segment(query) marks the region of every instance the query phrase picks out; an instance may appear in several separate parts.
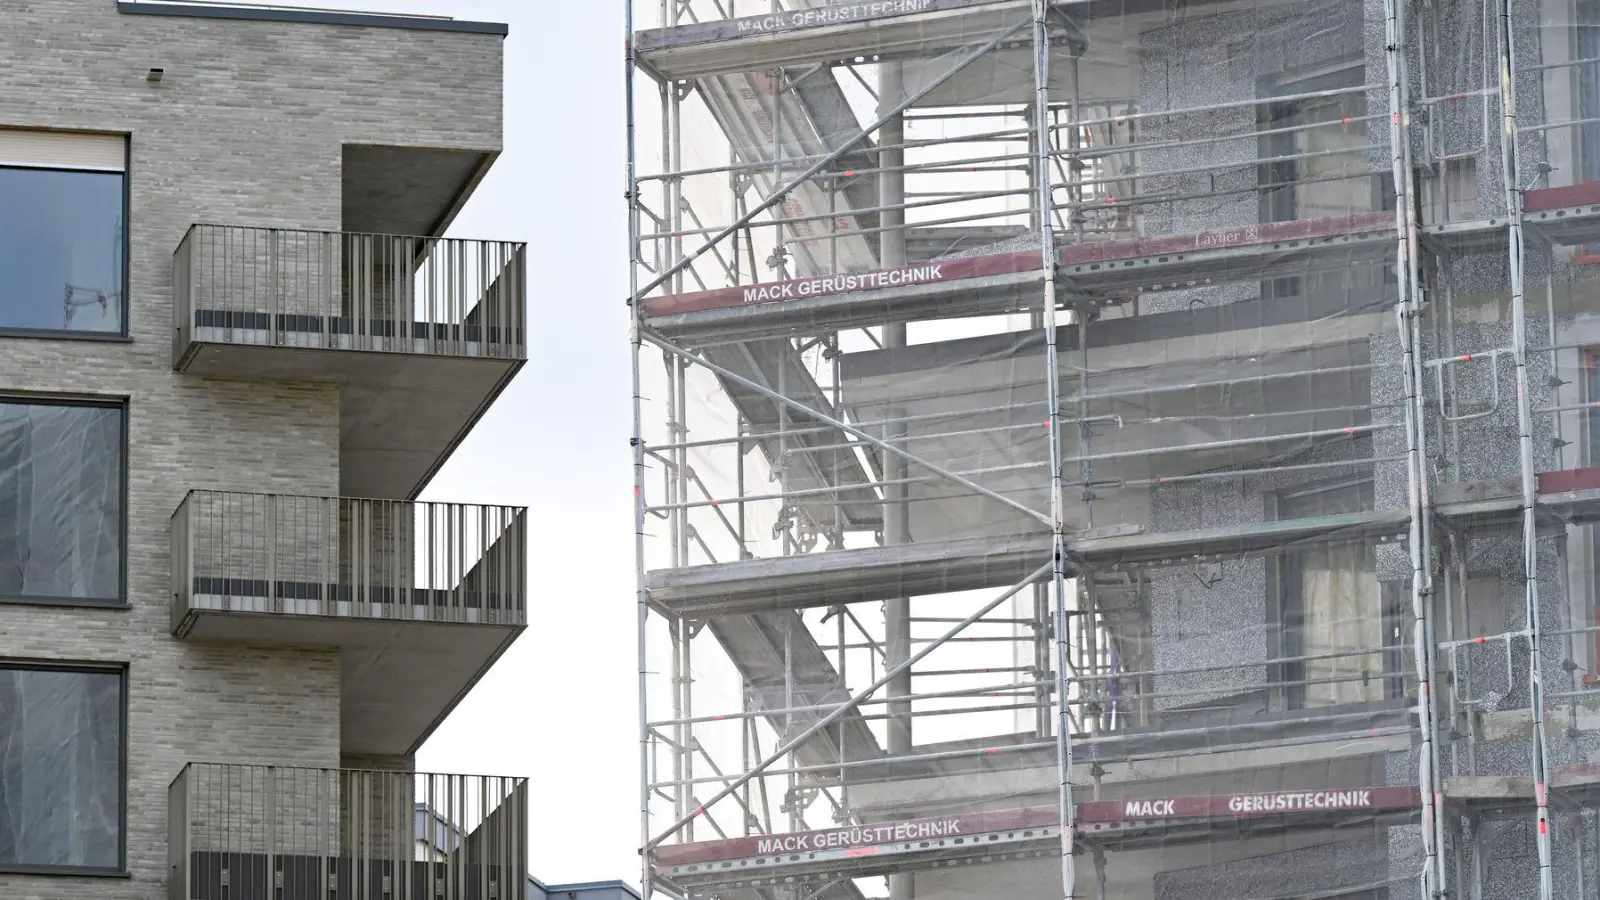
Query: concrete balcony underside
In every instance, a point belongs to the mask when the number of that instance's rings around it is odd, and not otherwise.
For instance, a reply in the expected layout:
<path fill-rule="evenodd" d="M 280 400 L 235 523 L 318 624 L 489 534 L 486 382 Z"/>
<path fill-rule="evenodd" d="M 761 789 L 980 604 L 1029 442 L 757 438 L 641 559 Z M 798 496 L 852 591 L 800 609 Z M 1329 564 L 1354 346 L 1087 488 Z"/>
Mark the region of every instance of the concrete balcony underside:
<path fill-rule="evenodd" d="M 414 498 L 525 362 L 527 356 L 525 246 L 519 243 L 197 224 L 186 234 L 174 255 L 174 369 L 195 376 L 332 384 L 340 388 L 340 492 L 350 497 Z"/>
<path fill-rule="evenodd" d="M 337 649 L 340 655 L 342 750 L 347 754 L 395 755 L 413 752 L 526 627 L 526 512 L 522 508 L 192 491 L 172 518 L 173 566 L 171 625 L 175 638 L 198 642 Z"/>
<path fill-rule="evenodd" d="M 201 593 L 199 584 L 177 637 L 202 642 L 339 649 L 341 664 L 341 717 L 342 751 L 348 754 L 398 755 L 414 751 L 526 627 L 521 624 L 460 624 L 430 621 L 431 610 L 426 604 L 370 604 L 378 609 L 368 616 L 353 616 L 347 611 L 354 603 L 337 604 L 334 616 L 297 612 L 297 601 Z M 493 618 L 489 611 L 467 610 L 474 617 Z"/>
<path fill-rule="evenodd" d="M 426 339 L 412 339 L 410 348 L 396 340 L 397 352 L 385 353 L 320 346 L 320 334 L 288 333 L 285 343 L 273 342 L 270 332 L 222 328 L 196 328 L 194 339 L 177 369 L 185 374 L 243 379 L 333 383 L 340 388 L 340 492 L 349 496 L 412 497 L 426 484 L 524 364 L 523 360 L 428 355 Z"/>

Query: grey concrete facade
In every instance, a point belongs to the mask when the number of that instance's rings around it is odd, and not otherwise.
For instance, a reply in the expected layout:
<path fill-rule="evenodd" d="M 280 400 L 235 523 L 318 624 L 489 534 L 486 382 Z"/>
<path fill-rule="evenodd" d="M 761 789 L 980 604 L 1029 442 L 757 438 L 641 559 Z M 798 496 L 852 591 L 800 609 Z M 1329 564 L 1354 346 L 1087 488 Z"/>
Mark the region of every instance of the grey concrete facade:
<path fill-rule="evenodd" d="M 337 232 L 341 226 L 341 155 L 346 145 L 365 144 L 497 152 L 501 141 L 502 41 L 496 35 L 338 24 L 128 15 L 112 0 L 26 0 L 5 6 L 0 48 L 0 128 L 78 130 L 127 135 L 129 154 L 129 339 L 107 341 L 6 337 L 0 357 L 0 392 L 126 400 L 128 413 L 127 609 L 85 609 L 0 605 L 0 657 L 127 665 L 128 681 L 126 877 L 96 878 L 0 874 L 0 894 L 8 898 L 142 900 L 168 896 L 168 784 L 191 761 L 313 767 L 411 768 L 411 758 L 351 759 L 341 755 L 339 650 L 196 644 L 172 636 L 169 518 L 189 490 L 339 494 L 340 426 L 338 389 L 332 385 L 197 378 L 173 371 L 172 254 L 189 226 L 200 221 Z M 165 69 L 160 83 L 146 81 L 151 68 Z"/>

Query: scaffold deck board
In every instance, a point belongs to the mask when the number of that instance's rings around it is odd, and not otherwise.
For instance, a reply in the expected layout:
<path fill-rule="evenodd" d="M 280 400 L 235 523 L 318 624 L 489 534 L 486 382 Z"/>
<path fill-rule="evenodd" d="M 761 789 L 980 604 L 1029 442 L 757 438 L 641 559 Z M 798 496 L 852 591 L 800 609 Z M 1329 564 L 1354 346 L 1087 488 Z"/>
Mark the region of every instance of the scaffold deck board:
<path fill-rule="evenodd" d="M 1528 190 L 1522 193 L 1522 222 L 1535 234 L 1558 244 L 1570 245 L 1591 242 L 1600 236 L 1600 183 Z M 1437 248 L 1457 253 L 1499 252 L 1505 250 L 1510 219 L 1503 216 L 1477 221 L 1428 225 L 1422 228 L 1423 238 Z"/>
<path fill-rule="evenodd" d="M 840 550 L 812 554 L 733 561 L 727 563 L 650 571 L 647 582 L 653 603 L 679 615 L 726 614 L 784 608 L 813 608 L 973 589 L 1016 583 L 1049 560 L 1049 536 L 1024 535 Z"/>
<path fill-rule="evenodd" d="M 845 873 L 855 877 L 955 864 L 977 858 L 989 863 L 1060 851 L 1060 815 L 1056 807 L 1030 807 L 817 830 L 657 847 L 652 862 L 657 873 L 674 884 L 753 886 L 801 877 Z M 1084 840 L 1115 849 L 1151 842 L 1205 841 L 1220 831 L 1234 835 L 1256 831 L 1268 833 L 1326 829 L 1348 822 L 1384 816 L 1406 819 L 1420 806 L 1420 791 L 1414 786 L 1338 787 L 1258 793 L 1170 796 L 1080 802 L 1075 806 L 1077 835 Z"/>
<path fill-rule="evenodd" d="M 660 77 L 678 80 L 820 62 L 829 62 L 885 55 L 928 55 L 992 37 L 1002 30 L 1029 22 L 1031 0 L 849 0 L 827 6 L 691 23 L 640 31 L 635 34 L 635 51 L 640 64 Z M 1022 32 L 1020 39 L 1027 40 L 1032 34 Z"/>
<path fill-rule="evenodd" d="M 1039 252 L 1026 252 L 922 263 L 891 269 L 751 285 L 746 287 L 646 298 L 647 325 L 663 335 L 696 344 L 750 340 L 767 336 L 796 335 L 900 321 L 996 314 L 1036 307 L 1044 279 Z"/>
<path fill-rule="evenodd" d="M 804 609 L 1013 585 L 1049 561 L 1049 537 L 1043 534 L 1023 534 L 841 550 L 648 571 L 646 584 L 654 603 L 675 615 L 720 615 L 777 609 Z M 1398 539 L 1403 535 L 1410 515 L 1404 508 L 1272 521 L 1187 531 L 1085 536 L 1068 540 L 1068 550 L 1085 565 L 1096 568 L 1151 566 L 1260 553 L 1311 542 Z M 1538 479 L 1539 510 L 1555 525 L 1600 519 L 1600 467 L 1542 473 Z M 1520 496 L 1489 496 L 1438 505 L 1437 515 L 1476 531 L 1516 527 L 1521 507 Z"/>
<path fill-rule="evenodd" d="M 645 315 L 652 330 L 691 343 L 714 343 L 916 320 L 1004 314 L 1038 306 L 1035 290 L 1044 280 L 1039 254 L 1028 251 L 920 262 L 915 265 L 647 298 Z M 1395 233 L 1391 213 L 1370 213 L 1353 216 L 1244 226 L 1216 231 L 1072 245 L 1060 251 L 1061 290 L 1104 300 L 1155 291 L 1256 280 L 1265 276 L 1282 277 L 1380 259 L 1391 250 Z M 1579 242 L 1600 236 L 1600 184 L 1525 192 L 1525 221 L 1557 243 Z M 1499 218 L 1425 228 L 1424 235 L 1437 245 L 1458 252 L 1492 250 L 1504 239 L 1507 219 Z"/>
<path fill-rule="evenodd" d="M 1261 742 L 1292 741 L 1296 750 L 1312 747 L 1324 748 L 1359 737 L 1363 739 L 1363 752 L 1382 752 L 1384 739 L 1373 734 L 1391 734 L 1407 725 L 1415 704 L 1397 700 L 1379 704 L 1354 704 L 1320 710 L 1320 715 L 1307 716 L 1302 710 L 1263 711 L 1264 703 L 1254 706 L 1224 707 L 1187 720 L 1177 714 L 1163 724 L 1127 728 L 1074 742 L 1085 754 L 1092 745 L 1093 760 L 1102 764 L 1190 755 L 1239 754 L 1237 769 L 1280 766 L 1286 759 L 1273 749 L 1260 746 Z M 946 744 L 918 745 L 908 758 L 885 757 L 873 765 L 846 773 L 850 785 L 981 777 L 1030 770 L 1056 769 L 1055 741 L 1024 733 Z M 940 790 L 908 791 L 928 803 L 943 802 Z M 1243 690 L 1238 697 L 1260 697 L 1259 691 Z M 916 808 L 901 804 L 901 811 Z"/>
<path fill-rule="evenodd" d="M 649 572 L 646 579 L 653 603 L 679 615 L 724 614 L 774 608 L 811 608 L 1013 585 L 1049 561 L 1049 536 L 1040 534 L 928 542 L 746 560 Z M 1352 540 L 1400 533 L 1408 513 L 1398 510 L 1275 521 L 1192 531 L 1086 537 L 1068 540 L 1068 549 L 1090 566 L 1153 564 L 1211 556 L 1235 555 L 1333 537 Z"/>
<path fill-rule="evenodd" d="M 1535 806 L 1539 787 L 1530 775 L 1467 775 L 1446 777 L 1445 782 L 1445 798 L 1453 807 L 1490 816 L 1512 816 L 1525 814 Z M 1589 762 L 1556 767 L 1552 770 L 1547 794 L 1551 807 L 1572 810 L 1592 807 L 1600 795 L 1600 766 Z"/>
<path fill-rule="evenodd" d="M 890 322 L 1001 314 L 1038 306 L 1037 286 L 1043 282 L 1043 262 L 1038 251 L 1018 252 L 932 261 L 887 269 L 829 275 L 647 298 L 645 314 L 651 328 L 669 337 L 697 343 L 742 340 L 768 335 L 807 333 Z M 1395 234 L 1393 214 L 1378 213 L 1241 226 L 1220 230 L 1071 245 L 1059 250 L 1060 290 L 1107 302 L 1148 292 L 1259 279 L 1268 274 L 1281 277 L 1379 259 L 1392 249 Z"/>
<path fill-rule="evenodd" d="M 1017 45 L 1025 47 L 1031 35 L 1026 28 L 1031 16 L 1031 0 L 840 0 L 804 8 L 686 23 L 636 31 L 634 48 L 638 64 L 661 79 L 684 80 L 780 67 L 851 62 L 867 58 L 936 56 L 986 41 L 1015 28 Z M 1054 22 L 1076 26 L 1088 20 L 1165 13 L 1169 8 L 1168 0 L 1050 0 Z"/>

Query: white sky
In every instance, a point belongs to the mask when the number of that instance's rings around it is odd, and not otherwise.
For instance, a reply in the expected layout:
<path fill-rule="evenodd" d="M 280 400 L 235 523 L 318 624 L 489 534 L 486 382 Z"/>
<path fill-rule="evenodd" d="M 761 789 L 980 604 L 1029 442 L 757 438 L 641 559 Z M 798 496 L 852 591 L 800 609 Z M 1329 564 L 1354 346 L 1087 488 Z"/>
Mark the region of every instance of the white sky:
<path fill-rule="evenodd" d="M 533 580 L 529 628 L 418 754 L 419 770 L 529 776 L 533 785 L 531 872 L 548 883 L 639 878 L 635 619 L 631 509 L 629 354 L 626 325 L 627 257 L 624 193 L 623 0 L 288 0 L 299 5 L 442 15 L 507 23 L 504 153 L 452 227 L 451 236 L 527 241 L 530 253 L 531 332 L 528 364 L 434 481 L 424 499 L 527 505 L 531 512 L 530 564 Z"/>
<path fill-rule="evenodd" d="M 630 371 L 625 300 L 627 290 L 623 70 L 624 0 L 278 0 L 283 3 L 385 12 L 436 14 L 507 23 L 504 153 L 451 228 L 450 236 L 526 241 L 530 249 L 530 361 L 434 481 L 423 499 L 527 505 L 531 511 L 530 567 L 534 573 L 529 629 L 417 755 L 419 770 L 529 776 L 534 807 L 530 872 L 548 883 L 620 879 L 637 885 L 639 870 L 636 613 L 633 576 Z M 644 130 L 640 149 L 655 147 L 655 134 Z M 663 696 L 662 675 L 655 675 L 651 693 Z"/>

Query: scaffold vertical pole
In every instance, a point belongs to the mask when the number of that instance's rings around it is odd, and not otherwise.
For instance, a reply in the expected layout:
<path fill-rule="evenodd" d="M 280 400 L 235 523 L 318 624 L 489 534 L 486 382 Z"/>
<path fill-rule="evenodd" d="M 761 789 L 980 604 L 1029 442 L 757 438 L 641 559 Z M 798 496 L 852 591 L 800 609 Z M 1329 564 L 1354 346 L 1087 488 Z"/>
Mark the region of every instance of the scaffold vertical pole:
<path fill-rule="evenodd" d="M 903 266 L 907 262 L 905 226 L 904 111 L 898 107 L 904 92 L 903 64 L 887 62 L 879 64 L 878 112 L 883 124 L 878 133 L 880 245 L 880 264 L 886 268 Z M 885 547 L 909 542 L 908 486 L 903 483 L 909 473 L 905 459 L 886 455 L 883 463 L 885 479 L 882 542 Z M 887 750 L 892 755 L 910 753 L 913 741 L 910 702 L 892 699 L 912 693 L 912 674 L 908 671 L 888 684 Z M 885 665 L 896 666 L 911 655 L 910 599 L 905 596 L 887 600 L 885 611 Z M 885 439 L 903 448 L 908 431 L 903 410 L 892 406 L 885 417 L 897 423 L 886 428 Z M 907 346 L 907 324 L 891 323 L 882 326 L 882 346 L 886 351 Z M 908 876 L 891 876 L 891 897 L 909 897 Z"/>
<path fill-rule="evenodd" d="M 1438 643 L 1436 634 L 1434 569 L 1435 565 L 1433 488 L 1428 469 L 1429 458 L 1424 354 L 1412 352 L 1409 370 L 1402 376 L 1410 380 L 1409 404 L 1404 414 L 1411 417 L 1415 436 L 1418 498 L 1414 517 L 1418 519 L 1420 570 L 1413 570 L 1413 577 L 1421 576 L 1422 619 L 1413 626 L 1423 631 L 1418 663 L 1428 679 L 1419 683 L 1419 723 L 1425 735 L 1422 751 L 1427 753 L 1428 779 L 1419 783 L 1419 791 L 1432 794 L 1431 821 L 1434 871 L 1433 889 L 1440 897 L 1448 894 L 1445 823 L 1438 696 L 1433 689 Z M 1395 81 L 1401 104 L 1392 109 L 1391 122 L 1397 116 L 1398 151 L 1402 180 L 1396 183 L 1397 210 L 1403 210 L 1401 240 L 1407 252 L 1404 258 L 1406 300 L 1411 312 L 1405 323 L 1409 330 L 1413 352 L 1423 347 L 1422 315 L 1424 303 L 1418 193 L 1411 138 L 1411 92 L 1407 5 L 1401 1 L 1394 6 Z"/>
<path fill-rule="evenodd" d="M 1422 449 L 1425 424 L 1418 413 L 1421 393 L 1417 319 L 1421 312 L 1417 280 L 1419 243 L 1409 159 L 1409 102 L 1404 55 L 1403 0 L 1385 0 L 1385 50 L 1390 112 L 1390 137 L 1396 213 L 1397 330 L 1402 352 L 1402 384 L 1406 397 L 1402 410 L 1407 447 L 1407 481 L 1409 516 L 1407 544 L 1411 568 L 1412 644 L 1418 687 L 1417 714 L 1422 741 L 1418 750 L 1417 779 L 1421 803 L 1421 839 L 1425 858 L 1419 882 L 1421 900 L 1434 900 L 1440 893 L 1436 778 L 1434 770 L 1436 736 L 1432 716 L 1429 640 L 1431 608 L 1428 592 L 1429 560 L 1424 523 L 1428 475 Z"/>
<path fill-rule="evenodd" d="M 1075 813 L 1072 779 L 1072 755 L 1067 664 L 1068 645 L 1063 463 L 1060 377 L 1057 342 L 1056 253 L 1052 217 L 1053 197 L 1049 165 L 1054 153 L 1049 114 L 1049 43 L 1048 34 L 1049 0 L 1033 0 L 1033 37 L 1035 90 L 1033 166 L 1036 172 L 1039 232 L 1043 267 L 1042 322 L 1045 334 L 1050 470 L 1051 585 L 1054 596 L 1055 663 L 1058 718 L 1056 736 L 1059 790 L 1062 895 L 1065 900 L 1074 900 L 1076 894 Z M 1078 110 L 1071 112 L 1071 122 L 1077 122 Z"/>
<path fill-rule="evenodd" d="M 640 207 L 637 171 L 637 128 L 635 104 L 636 51 L 633 6 L 635 0 L 620 0 L 624 8 L 625 54 L 624 89 L 625 119 L 625 201 L 628 207 L 629 311 L 631 355 L 631 445 L 633 473 L 633 507 L 636 609 L 637 697 L 637 722 L 639 745 L 640 884 L 641 900 L 651 900 L 653 893 L 653 875 L 648 846 L 651 835 L 650 796 L 650 730 L 648 712 L 648 662 L 646 636 L 649 623 L 649 603 L 645 578 L 646 466 L 642 409 L 642 326 L 643 302 L 640 293 Z"/>
<path fill-rule="evenodd" d="M 1539 862 L 1540 900 L 1553 900 L 1552 839 L 1548 800 L 1549 773 L 1548 748 L 1544 717 L 1542 671 L 1543 637 L 1539 601 L 1537 562 L 1536 477 L 1533 453 L 1532 410 L 1527 369 L 1526 301 L 1524 279 L 1524 251 L 1515 78 L 1517 68 L 1510 0 L 1498 0 L 1499 26 L 1497 40 L 1502 127 L 1501 132 L 1503 177 L 1508 219 L 1508 269 L 1511 299 L 1512 337 L 1517 405 L 1526 633 L 1529 641 L 1529 702 L 1533 728 L 1531 756 L 1535 806 L 1535 833 Z"/>

